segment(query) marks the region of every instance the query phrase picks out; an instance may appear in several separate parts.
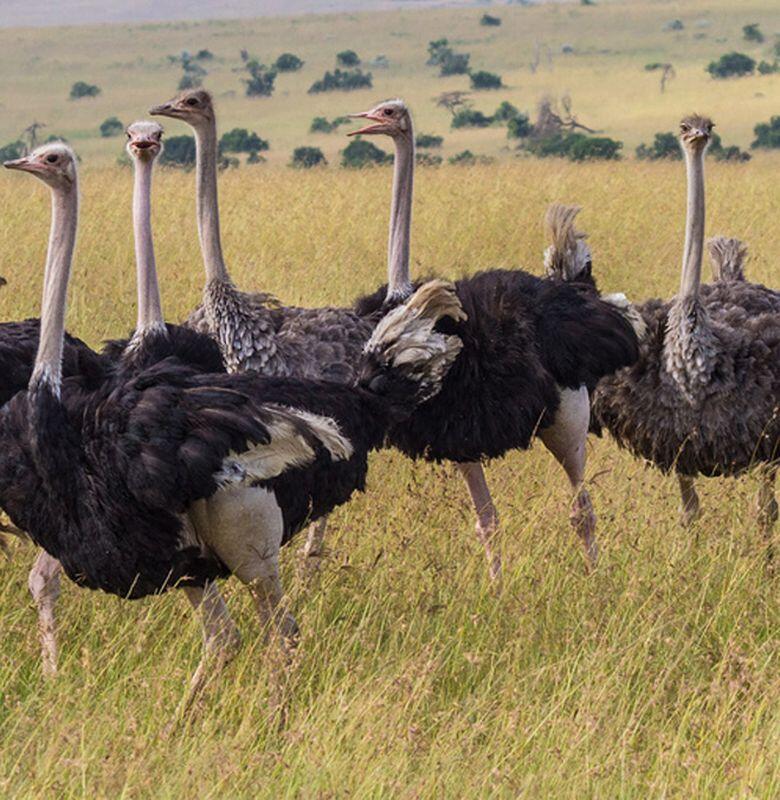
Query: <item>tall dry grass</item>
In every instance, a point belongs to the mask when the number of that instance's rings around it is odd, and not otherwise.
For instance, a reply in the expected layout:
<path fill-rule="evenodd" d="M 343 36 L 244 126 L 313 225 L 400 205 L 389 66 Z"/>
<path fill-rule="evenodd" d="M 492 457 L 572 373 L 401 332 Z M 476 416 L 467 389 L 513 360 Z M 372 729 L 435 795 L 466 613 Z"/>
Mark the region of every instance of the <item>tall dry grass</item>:
<path fill-rule="evenodd" d="M 678 528 L 676 484 L 619 452 L 609 440 L 593 440 L 588 471 L 599 519 L 602 562 L 589 576 L 567 520 L 568 489 L 561 470 L 540 446 L 487 467 L 502 521 L 506 578 L 500 594 L 491 593 L 464 488 L 451 468 L 411 463 L 391 451 L 373 456 L 368 492 L 332 515 L 327 562 L 318 586 L 306 593 L 294 578 L 292 548 L 285 558 L 285 581 L 304 636 L 291 674 L 289 726 L 279 733 L 267 710 L 269 678 L 249 601 L 233 581 L 225 589 L 245 637 L 244 648 L 188 727 L 166 739 L 161 736 L 199 656 L 200 633 L 186 603 L 174 593 L 134 604 L 65 586 L 61 604 L 62 674 L 49 684 L 41 676 L 33 610 L 25 586 L 33 549 L 18 544 L 0 582 L 0 796 L 17 798 L 344 797 L 776 797 L 780 792 L 780 609 L 777 583 L 766 579 L 751 504 L 755 486 L 751 479 L 702 481 L 703 518 L 691 531 Z M 682 244 L 684 189 L 682 165 L 584 165 L 532 162 L 419 171 L 413 246 L 414 271 L 455 275 L 495 265 L 541 266 L 543 211 L 552 199 L 581 203 L 601 285 L 638 299 L 675 292 Z M 239 285 L 275 291 L 287 304 L 344 303 L 383 279 L 390 172 L 244 170 L 223 175 L 220 184 L 227 260 Z M 132 327 L 134 295 L 129 172 L 86 168 L 83 178 L 83 215 L 67 326 L 93 344 Z M 709 232 L 741 236 L 752 246 L 751 277 L 777 285 L 777 158 L 767 157 L 743 166 L 711 165 L 708 170 Z M 36 314 L 48 221 L 47 192 L 26 176 L 1 176 L 0 272 L 10 283 L 0 291 L 0 320 Z M 167 317 L 178 320 L 197 302 L 202 279 L 194 222 L 191 174 L 162 173 L 155 188 L 154 224 Z"/>

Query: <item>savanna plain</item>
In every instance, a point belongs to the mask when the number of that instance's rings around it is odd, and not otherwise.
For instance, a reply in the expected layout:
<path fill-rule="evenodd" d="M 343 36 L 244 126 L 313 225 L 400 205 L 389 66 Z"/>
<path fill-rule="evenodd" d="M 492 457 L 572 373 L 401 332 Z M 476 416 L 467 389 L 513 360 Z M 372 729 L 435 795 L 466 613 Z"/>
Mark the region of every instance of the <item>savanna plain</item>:
<path fill-rule="evenodd" d="M 608 438 L 590 440 L 588 480 L 599 520 L 600 564 L 590 574 L 568 523 L 569 489 L 561 469 L 540 445 L 487 466 L 501 520 L 505 576 L 500 590 L 490 586 L 465 489 L 452 467 L 412 463 L 393 451 L 373 455 L 368 490 L 331 516 L 327 552 L 318 580 L 308 587 L 297 577 L 295 540 L 285 556 L 285 585 L 303 635 L 287 679 L 287 724 L 269 713 L 270 677 L 259 630 L 246 592 L 232 580 L 223 588 L 245 639 L 239 655 L 185 724 L 167 731 L 200 654 L 200 626 L 177 593 L 131 603 L 65 585 L 60 605 L 61 671 L 51 682 L 41 676 L 34 610 L 25 585 L 33 547 L 11 541 L 0 587 L 0 795 L 11 798 L 354 797 L 621 797 L 770 798 L 780 796 L 780 594 L 777 577 L 768 577 L 753 508 L 754 479 L 700 481 L 703 516 L 690 530 L 679 527 L 677 484 L 618 450 Z M 127 123 L 174 93 L 178 73 L 164 64 L 166 54 L 207 46 L 222 60 L 205 82 L 215 92 L 222 131 L 240 124 L 270 139 L 269 163 L 225 171 L 220 178 L 223 236 L 228 263 L 238 285 L 268 290 L 290 305 L 344 304 L 383 281 L 391 169 L 346 170 L 336 166 L 344 137 L 307 134 L 310 117 L 360 110 L 389 95 L 408 99 L 420 131 L 444 134 L 446 155 L 466 148 L 495 157 L 493 163 L 418 169 L 413 230 L 413 271 L 455 277 L 487 267 L 520 265 L 540 273 L 545 209 L 552 200 L 580 203 L 601 288 L 637 299 L 673 295 L 678 285 L 685 203 L 684 171 L 681 162 L 638 162 L 630 152 L 691 109 L 712 115 L 726 144 L 750 145 L 753 125 L 778 112 L 780 75 L 715 83 L 702 71 L 708 60 L 738 46 L 742 24 L 760 21 L 768 32 L 780 29 L 780 16 L 770 3 L 693 2 L 606 3 L 595 6 L 493 7 L 505 24 L 488 34 L 476 23 L 485 8 L 233 22 L 0 31 L 2 141 L 11 139 L 34 118 L 67 137 L 82 157 L 82 220 L 70 297 L 68 329 L 94 345 L 133 326 L 135 294 L 129 170 L 114 164 L 124 142 L 97 136 L 99 121 L 114 113 Z M 627 159 L 587 164 L 513 157 L 502 128 L 449 133 L 447 112 L 432 104 L 436 93 L 467 87 L 424 66 L 426 42 L 447 34 L 484 67 L 502 73 L 509 89 L 475 97 L 475 106 L 490 111 L 504 98 L 532 112 L 542 93 L 570 93 L 580 119 L 625 142 Z M 738 235 L 751 246 L 751 279 L 778 286 L 779 154 L 759 151 L 749 163 L 708 163 L 708 234 Z M 0 320 L 37 315 L 49 212 L 46 191 L 26 178 L 0 174 Z M 191 174 L 167 168 L 156 175 L 153 222 L 166 317 L 179 320 L 198 302 L 202 281 Z M 391 59 L 371 90 L 311 97 L 305 90 L 345 46 Z M 247 100 L 232 69 L 240 46 L 269 57 L 285 49 L 302 55 L 307 73 L 280 77 L 272 99 Z M 302 143 L 323 146 L 331 166 L 306 172 L 285 167 L 291 150 Z M 535 41 L 573 44 L 574 56 L 530 74 Z M 70 84 L 84 77 L 102 85 L 103 94 L 86 104 L 65 101 Z M 664 95 L 642 64 L 658 60 L 675 62 L 677 75 Z M 679 17 L 687 24 L 683 33 L 662 32 L 665 21 Z"/>

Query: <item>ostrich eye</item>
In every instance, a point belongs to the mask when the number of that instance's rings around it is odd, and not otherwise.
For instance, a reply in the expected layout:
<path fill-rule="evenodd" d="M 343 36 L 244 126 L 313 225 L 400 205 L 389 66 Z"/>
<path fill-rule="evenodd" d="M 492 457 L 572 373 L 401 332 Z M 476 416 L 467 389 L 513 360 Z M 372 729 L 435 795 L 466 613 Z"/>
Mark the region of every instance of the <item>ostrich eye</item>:
<path fill-rule="evenodd" d="M 186 100 L 186 104 L 191 107 L 196 106 L 198 105 L 198 101 L 195 97 L 191 97 Z"/>
<path fill-rule="evenodd" d="M 51 154 L 46 157 L 46 161 L 49 163 L 53 164 L 57 162 L 58 158 L 58 156 L 54 154 Z"/>
<path fill-rule="evenodd" d="M 384 114 L 387 116 L 392 116 L 393 114 L 393 110 L 389 108 L 385 108 L 387 109 L 384 109 Z"/>

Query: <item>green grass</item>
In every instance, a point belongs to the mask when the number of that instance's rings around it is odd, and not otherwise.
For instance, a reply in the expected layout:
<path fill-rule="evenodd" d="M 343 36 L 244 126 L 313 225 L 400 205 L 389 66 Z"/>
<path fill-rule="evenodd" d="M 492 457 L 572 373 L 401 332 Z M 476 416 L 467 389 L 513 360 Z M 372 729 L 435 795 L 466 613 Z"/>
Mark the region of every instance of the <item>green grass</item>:
<path fill-rule="evenodd" d="M 289 724 L 280 732 L 267 710 L 271 677 L 249 598 L 234 580 L 224 586 L 244 637 L 244 648 L 185 729 L 163 737 L 199 657 L 200 630 L 184 599 L 175 593 L 132 603 L 65 585 L 60 606 L 61 673 L 51 684 L 41 678 L 34 613 L 25 584 L 34 549 L 16 543 L 0 584 L 0 796 L 19 798 L 426 798 L 473 797 L 584 798 L 774 798 L 780 794 L 780 592 L 763 571 L 763 547 L 753 515 L 754 479 L 700 481 L 704 516 L 691 531 L 678 527 L 676 482 L 644 467 L 605 439 L 589 444 L 588 478 L 599 520 L 602 563 L 590 576 L 568 523 L 569 494 L 562 471 L 540 445 L 489 465 L 488 474 L 501 517 L 505 583 L 497 595 L 490 588 L 465 489 L 451 467 L 413 464 L 391 451 L 372 456 L 368 492 L 334 513 L 319 586 L 307 592 L 294 578 L 295 545 L 284 556 L 285 582 L 303 637 L 289 680 Z M 420 170 L 416 182 L 412 270 L 454 276 L 491 266 L 520 264 L 541 272 L 543 211 L 551 200 L 580 203 L 601 287 L 637 298 L 672 295 L 678 286 L 685 201 L 683 164 L 586 164 L 504 160 L 491 165 Z M 776 20 L 766 8 L 713 5 L 708 40 L 679 40 L 658 30 L 667 18 L 705 16 L 705 3 L 624 5 L 501 10 L 504 26 L 520 44 L 515 62 L 527 61 L 532 19 L 545 36 L 595 48 L 573 72 L 516 73 L 517 92 L 531 104 L 544 80 L 570 89 L 584 120 L 602 114 L 611 134 L 639 141 L 692 108 L 713 114 L 726 141 L 747 144 L 753 116 L 768 118 L 773 100 L 745 94 L 747 86 L 778 87 L 773 78 L 711 86 L 698 71 L 720 29 L 737 34 L 743 22 Z M 383 279 L 391 170 L 296 172 L 271 167 L 225 172 L 219 182 L 227 262 L 239 286 L 274 291 L 286 304 L 345 304 Z M 457 28 L 466 39 L 468 14 L 440 10 L 375 17 L 145 27 L 132 39 L 112 28 L 0 33 L 3 76 L 11 53 L 31 44 L 66 66 L 50 80 L 65 87 L 78 77 L 102 83 L 86 66 L 204 45 L 229 55 L 244 43 L 260 54 L 290 49 L 313 61 L 311 73 L 320 73 L 338 48 L 391 52 L 388 28 L 409 31 L 395 58 L 420 51 L 420 42 Z M 77 140 L 84 157 L 81 222 L 67 328 L 95 345 L 132 327 L 135 296 L 128 171 L 107 165 L 120 141 Z M 769 153 L 745 165 L 708 164 L 708 234 L 738 235 L 751 245 L 750 277 L 776 286 L 780 246 L 776 235 L 778 155 Z M 0 276 L 0 320 L 37 314 L 49 211 L 45 189 L 28 177 L 0 172 Z M 363 107 L 382 95 L 410 91 L 422 131 L 445 131 L 429 100 L 441 84 L 411 80 L 412 62 L 405 77 L 382 79 L 374 93 L 313 99 L 293 94 L 260 102 L 219 96 L 227 125 L 246 124 L 275 141 L 302 144 L 310 117 Z M 154 225 L 166 316 L 179 320 L 197 303 L 203 278 L 194 223 L 193 176 L 165 170 L 155 184 Z M 92 106 L 72 107 L 85 131 L 110 114 L 125 116 L 165 97 L 174 74 L 159 66 L 109 71 L 116 86 Z M 12 132 L 31 116 L 64 121 L 72 108 L 44 79 L 45 67 L 32 65 L 9 89 L 32 104 L 17 120 L 0 117 L 1 130 Z M 684 69 L 663 99 L 639 67 L 661 52 L 661 42 L 690 58 L 690 86 Z M 451 149 L 500 150 L 499 131 L 448 141 Z M 648 85 L 640 96 L 609 67 L 613 60 Z M 616 30 L 580 23 L 593 11 L 613 21 Z M 480 53 L 477 8 L 466 49 Z M 218 93 L 236 82 L 225 64 Z M 622 55 L 596 54 L 621 42 Z"/>

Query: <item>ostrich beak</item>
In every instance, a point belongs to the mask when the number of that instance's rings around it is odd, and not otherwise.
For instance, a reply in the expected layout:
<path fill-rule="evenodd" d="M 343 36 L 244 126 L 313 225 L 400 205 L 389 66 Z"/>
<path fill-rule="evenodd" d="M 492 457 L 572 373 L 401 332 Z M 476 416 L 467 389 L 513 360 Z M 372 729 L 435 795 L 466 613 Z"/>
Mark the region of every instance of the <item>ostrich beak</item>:
<path fill-rule="evenodd" d="M 150 108 L 148 113 L 151 115 L 174 116 L 174 112 L 175 113 L 173 104 L 170 102 L 168 102 L 163 104 L 157 105 Z"/>
<path fill-rule="evenodd" d="M 44 172 L 45 170 L 42 164 L 37 163 L 28 156 L 13 160 L 5 161 L 3 165 L 7 169 L 31 172 Z"/>
<path fill-rule="evenodd" d="M 364 134 L 372 134 L 385 132 L 384 119 L 378 115 L 374 114 L 370 111 L 347 115 L 351 119 L 366 119 L 373 120 L 376 124 L 367 125 L 357 130 L 348 132 L 346 136 L 352 136 Z"/>

